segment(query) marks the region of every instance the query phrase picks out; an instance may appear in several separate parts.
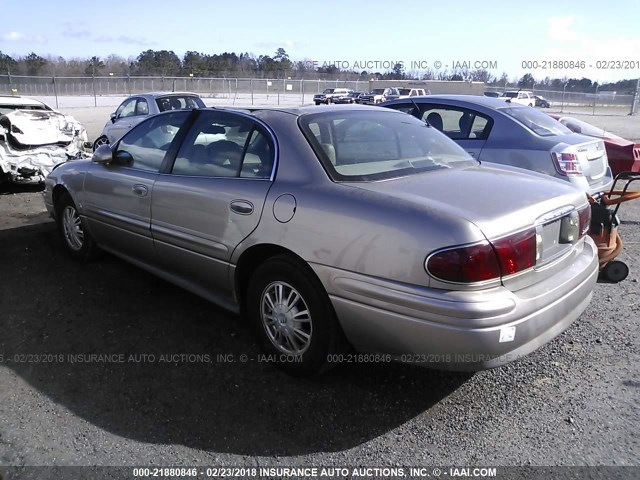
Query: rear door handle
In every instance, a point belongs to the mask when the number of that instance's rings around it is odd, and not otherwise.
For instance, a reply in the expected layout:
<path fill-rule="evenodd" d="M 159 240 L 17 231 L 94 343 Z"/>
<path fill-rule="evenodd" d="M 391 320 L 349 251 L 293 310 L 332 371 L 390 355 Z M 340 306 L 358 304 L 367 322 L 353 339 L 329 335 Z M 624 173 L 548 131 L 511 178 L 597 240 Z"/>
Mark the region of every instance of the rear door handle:
<path fill-rule="evenodd" d="M 133 193 L 138 196 L 143 197 L 145 197 L 148 193 L 148 189 L 145 185 L 141 184 L 135 184 L 132 188 Z"/>
<path fill-rule="evenodd" d="M 235 200 L 230 203 L 230 209 L 234 212 L 243 215 L 249 215 L 253 212 L 254 208 L 253 204 L 251 202 L 244 200 Z"/>

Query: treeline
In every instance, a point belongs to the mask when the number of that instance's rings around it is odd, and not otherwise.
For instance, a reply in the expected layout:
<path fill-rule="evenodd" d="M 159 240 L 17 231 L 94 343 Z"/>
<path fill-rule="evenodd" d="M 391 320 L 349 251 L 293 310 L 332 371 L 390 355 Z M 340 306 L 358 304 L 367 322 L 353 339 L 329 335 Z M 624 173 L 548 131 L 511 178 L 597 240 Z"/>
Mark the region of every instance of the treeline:
<path fill-rule="evenodd" d="M 511 78 L 504 72 L 499 78 L 482 69 L 431 70 L 405 71 L 403 63 L 397 63 L 388 71 L 348 71 L 331 64 L 308 61 L 291 61 L 284 48 L 278 48 L 273 56 L 248 53 L 237 53 L 208 54 L 190 50 L 181 58 L 172 51 L 164 50 L 145 50 L 136 57 L 123 58 L 114 54 L 103 58 L 96 56 L 87 59 L 73 58 L 68 60 L 62 57 L 43 57 L 33 52 L 23 57 L 13 57 L 0 51 L 0 75 L 59 76 L 128 76 L 176 76 L 248 78 L 334 79 L 347 80 L 442 80 L 479 81 L 491 86 L 512 88 L 516 84 L 519 88 L 555 90 L 594 93 L 596 86 L 600 90 L 611 90 L 621 93 L 635 93 L 637 80 L 633 79 L 598 84 L 587 78 L 548 78 L 536 81 L 531 73 L 527 73 L 520 78 Z"/>

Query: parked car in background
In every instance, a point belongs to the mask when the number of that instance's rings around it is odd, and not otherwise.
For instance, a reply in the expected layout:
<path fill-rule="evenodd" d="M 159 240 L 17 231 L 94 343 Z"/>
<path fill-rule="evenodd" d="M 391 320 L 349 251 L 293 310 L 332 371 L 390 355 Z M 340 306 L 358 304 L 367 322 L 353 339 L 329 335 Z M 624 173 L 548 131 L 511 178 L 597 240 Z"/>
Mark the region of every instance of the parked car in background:
<path fill-rule="evenodd" d="M 542 173 L 573 183 L 587 193 L 594 194 L 609 189 L 613 182 L 603 141 L 576 134 L 541 111 L 515 103 L 506 103 L 500 98 L 465 95 L 432 95 L 428 97 L 416 97 L 413 101 L 397 100 L 383 104 L 382 106 L 403 111 L 424 120 L 454 140 L 470 154 L 479 160 L 515 166 Z"/>
<path fill-rule="evenodd" d="M 87 134 L 84 126 L 73 117 L 57 111 L 40 101 L 32 98 L 17 96 L 0 96 L 0 182 L 34 184 L 43 183 L 46 176 L 56 165 L 70 160 L 89 156 L 84 151 L 92 146 L 87 141 Z"/>
<path fill-rule="evenodd" d="M 352 91 L 347 94 L 342 94 L 332 97 L 332 103 L 339 104 L 347 104 L 358 103 L 358 99 L 362 92 Z"/>
<path fill-rule="evenodd" d="M 438 130 L 393 109 L 354 106 L 240 110 L 206 109 L 167 111 L 143 121 L 114 144 L 99 146 L 92 159 L 58 167 L 47 178 L 44 198 L 48 211 L 55 217 L 63 244 L 72 257 L 86 261 L 102 248 L 233 311 L 246 313 L 265 351 L 284 368 L 297 375 L 314 375 L 339 362 L 350 343 L 361 352 L 373 352 L 386 358 L 448 368 L 477 369 L 495 367 L 533 351 L 566 329 L 588 306 L 598 273 L 596 246 L 588 235 L 590 208 L 583 193 L 563 182 L 510 167 L 479 163 Z"/>
<path fill-rule="evenodd" d="M 640 143 L 635 143 L 625 139 L 605 130 L 573 117 L 554 114 L 548 114 L 553 118 L 557 120 L 573 132 L 588 136 L 602 139 L 604 143 L 607 154 L 609 164 L 614 175 L 627 171 L 640 172 Z"/>
<path fill-rule="evenodd" d="M 485 91 L 484 94 L 484 96 L 493 97 L 499 97 L 500 95 L 500 93 L 499 92 L 491 91 Z"/>
<path fill-rule="evenodd" d="M 520 90 L 518 91 L 507 91 L 501 94 L 498 98 L 506 101 L 512 103 L 516 103 L 532 107 L 536 105 L 536 99 L 532 92 Z"/>
<path fill-rule="evenodd" d="M 399 98 L 407 98 L 415 96 L 422 96 L 427 94 L 425 90 L 421 88 L 400 88 L 398 89 L 399 95 L 398 99 Z"/>
<path fill-rule="evenodd" d="M 134 95 L 128 98 L 111 114 L 110 119 L 104 126 L 101 136 L 94 141 L 93 146 L 94 152 L 100 145 L 113 143 L 125 133 L 147 117 L 164 111 L 185 109 L 204 108 L 205 104 L 197 94 L 188 92 L 151 92 Z"/>
<path fill-rule="evenodd" d="M 359 104 L 372 105 L 377 104 L 386 101 L 399 98 L 400 94 L 398 88 L 381 88 L 372 90 L 366 94 L 362 94 L 359 98 Z"/>
<path fill-rule="evenodd" d="M 550 102 L 542 96 L 536 94 L 535 99 L 535 106 L 543 108 L 550 108 L 551 106 Z"/>
<path fill-rule="evenodd" d="M 313 101 L 316 105 L 325 104 L 332 104 L 335 97 L 344 97 L 349 95 L 353 90 L 345 88 L 330 88 L 326 89 L 321 93 L 314 95 Z"/>

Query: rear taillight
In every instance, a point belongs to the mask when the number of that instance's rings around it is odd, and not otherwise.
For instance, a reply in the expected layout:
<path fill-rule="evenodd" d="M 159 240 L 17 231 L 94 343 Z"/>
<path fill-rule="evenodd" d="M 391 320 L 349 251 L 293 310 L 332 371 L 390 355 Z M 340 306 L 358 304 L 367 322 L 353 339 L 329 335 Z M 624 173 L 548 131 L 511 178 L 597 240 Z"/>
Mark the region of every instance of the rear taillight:
<path fill-rule="evenodd" d="M 504 276 L 511 275 L 534 266 L 537 258 L 537 241 L 535 229 L 531 229 L 502 238 L 491 243 L 486 241 L 470 246 L 459 247 L 440 251 L 435 253 L 429 257 L 426 263 L 426 268 L 429 274 L 441 280 L 460 283 L 470 283 L 490 280 Z"/>
<path fill-rule="evenodd" d="M 445 281 L 463 283 L 479 282 L 500 277 L 500 271 L 495 253 L 490 243 L 486 241 L 470 246 L 454 248 L 438 252 L 430 256 L 427 261 L 426 266 L 428 273 L 437 278 Z"/>
<path fill-rule="evenodd" d="M 536 262 L 537 252 L 536 230 L 532 228 L 492 242 L 497 255 L 501 271 L 503 276 L 510 275 L 534 266 Z"/>
<path fill-rule="evenodd" d="M 583 173 L 577 155 L 573 153 L 567 153 L 551 152 L 551 156 L 556 169 L 561 175 L 572 176 L 581 176 Z"/>
<path fill-rule="evenodd" d="M 578 210 L 579 222 L 579 236 L 580 238 L 587 234 L 590 229 L 592 213 L 592 209 L 589 203 Z"/>

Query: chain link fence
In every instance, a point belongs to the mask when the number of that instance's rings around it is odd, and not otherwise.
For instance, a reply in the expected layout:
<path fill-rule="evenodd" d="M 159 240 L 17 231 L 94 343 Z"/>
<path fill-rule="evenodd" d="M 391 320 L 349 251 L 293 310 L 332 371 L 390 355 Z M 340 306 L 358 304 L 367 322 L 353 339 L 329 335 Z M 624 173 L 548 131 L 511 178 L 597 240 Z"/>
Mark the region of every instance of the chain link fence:
<path fill-rule="evenodd" d="M 343 87 L 359 91 L 369 90 L 369 80 L 359 81 L 325 80 L 227 78 L 117 76 L 95 77 L 43 77 L 8 75 L 0 75 L 0 95 L 18 95 L 48 97 L 59 97 L 76 96 L 93 97 L 95 106 L 106 103 L 97 101 L 100 97 L 121 97 L 139 93 L 155 91 L 187 91 L 197 93 L 203 97 L 226 101 L 228 103 L 258 104 L 300 103 L 311 103 L 313 95 L 329 88 Z"/>
<path fill-rule="evenodd" d="M 0 95 L 20 95 L 52 98 L 52 103 L 59 107 L 59 97 L 84 97 L 82 106 L 117 105 L 124 96 L 151 91 L 187 91 L 197 93 L 214 104 L 263 105 L 293 105 L 311 103 L 314 95 L 328 88 L 341 87 L 363 92 L 384 86 L 407 86 L 404 84 L 418 84 L 432 93 L 457 93 L 480 94 L 484 91 L 493 91 L 501 93 L 506 90 L 518 90 L 517 86 L 508 84 L 500 87 L 486 86 L 477 82 L 435 81 L 413 81 L 409 80 L 395 81 L 321 79 L 313 80 L 291 79 L 174 77 L 120 76 L 81 77 L 37 76 L 0 75 Z M 568 113 L 626 115 L 637 113 L 638 95 L 620 94 L 614 92 L 582 93 L 569 90 L 557 91 L 534 88 L 534 94 L 544 96 L 551 104 L 552 110 Z"/>
<path fill-rule="evenodd" d="M 621 94 L 605 91 L 589 93 L 571 91 L 566 89 L 560 91 L 539 89 L 534 87 L 534 89 L 524 89 L 522 90 L 533 91 L 535 95 L 544 97 L 551 105 L 551 109 L 564 113 L 602 115 L 632 115 L 637 113 L 638 95 L 626 94 Z M 493 91 L 499 93 L 510 90 L 518 90 L 519 86 L 508 86 L 498 87 L 488 86 L 485 91 Z"/>

